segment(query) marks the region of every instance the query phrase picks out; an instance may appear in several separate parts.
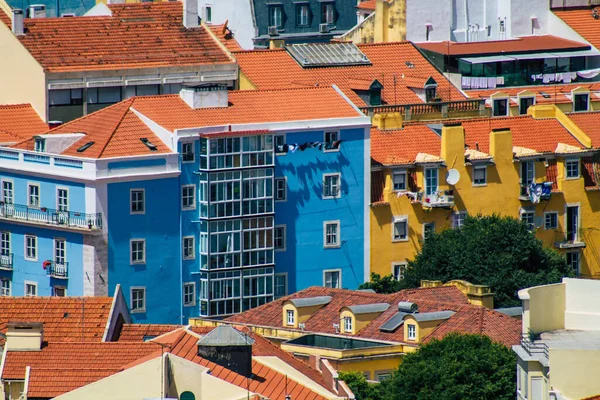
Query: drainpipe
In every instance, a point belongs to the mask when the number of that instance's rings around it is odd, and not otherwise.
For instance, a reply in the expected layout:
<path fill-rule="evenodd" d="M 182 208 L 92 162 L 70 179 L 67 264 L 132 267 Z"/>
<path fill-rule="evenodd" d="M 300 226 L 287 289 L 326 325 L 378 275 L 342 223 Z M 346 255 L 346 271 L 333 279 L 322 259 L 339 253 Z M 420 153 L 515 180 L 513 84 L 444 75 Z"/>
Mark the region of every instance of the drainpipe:
<path fill-rule="evenodd" d="M 179 271 L 180 279 L 179 283 L 180 293 L 179 299 L 180 303 L 180 325 L 183 325 L 184 314 L 183 295 L 183 245 L 182 247 L 183 229 L 182 225 L 183 223 L 183 216 L 181 206 L 181 199 L 178 206 L 179 210 L 180 229 L 179 238 L 180 241 L 179 246 Z M 179 181 L 179 192 L 181 196 L 181 180 L 183 175 L 182 172 L 182 159 L 178 155 L 178 160 L 179 168 L 181 172 L 178 179 Z M 175 143 L 174 149 L 178 154 L 178 139 Z M 195 195 L 195 200 L 197 200 L 197 195 Z M 194 246 L 194 251 L 198 247 Z M 164 363 L 164 359 L 162 362 Z"/>

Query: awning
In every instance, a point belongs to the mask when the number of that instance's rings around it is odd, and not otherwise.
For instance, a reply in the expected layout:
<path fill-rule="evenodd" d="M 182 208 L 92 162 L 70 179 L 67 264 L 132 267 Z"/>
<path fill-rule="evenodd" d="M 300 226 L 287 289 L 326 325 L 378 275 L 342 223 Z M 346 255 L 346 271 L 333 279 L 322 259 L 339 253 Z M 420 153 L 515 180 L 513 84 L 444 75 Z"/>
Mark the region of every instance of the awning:
<path fill-rule="evenodd" d="M 543 59 L 548 59 L 559 58 L 558 54 L 552 53 L 530 53 L 528 54 L 521 54 L 511 55 L 512 58 L 516 60 L 524 60 Z"/>
<path fill-rule="evenodd" d="M 473 57 L 471 57 L 459 58 L 459 61 L 463 61 L 472 64 L 476 64 L 489 63 L 507 61 L 514 61 L 514 58 L 510 56 L 500 55 L 495 55 L 495 56 Z"/>
<path fill-rule="evenodd" d="M 574 57 L 580 57 L 587 56 L 585 57 L 594 56 L 600 56 L 600 52 L 596 50 L 585 50 L 581 51 L 576 51 L 560 52 L 552 53 L 558 56 L 559 58 Z"/>

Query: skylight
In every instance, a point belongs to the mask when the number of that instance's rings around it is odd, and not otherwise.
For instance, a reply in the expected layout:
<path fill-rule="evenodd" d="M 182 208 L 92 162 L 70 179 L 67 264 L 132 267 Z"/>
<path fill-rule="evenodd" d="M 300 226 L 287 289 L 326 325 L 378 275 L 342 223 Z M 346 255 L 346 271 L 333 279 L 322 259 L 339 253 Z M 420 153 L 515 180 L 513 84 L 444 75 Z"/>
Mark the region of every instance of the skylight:
<path fill-rule="evenodd" d="M 77 152 L 83 152 L 89 148 L 95 143 L 94 141 L 90 141 L 85 144 L 77 149 Z"/>
<path fill-rule="evenodd" d="M 158 150 L 156 146 L 146 138 L 140 138 L 140 141 L 147 147 L 152 151 L 156 151 Z"/>
<path fill-rule="evenodd" d="M 340 66 L 363 65 L 371 65 L 370 61 L 365 54 L 361 52 L 359 48 L 353 43 L 310 43 L 308 44 L 300 44 L 290 45 L 286 47 L 291 56 L 303 67 L 321 67 Z"/>

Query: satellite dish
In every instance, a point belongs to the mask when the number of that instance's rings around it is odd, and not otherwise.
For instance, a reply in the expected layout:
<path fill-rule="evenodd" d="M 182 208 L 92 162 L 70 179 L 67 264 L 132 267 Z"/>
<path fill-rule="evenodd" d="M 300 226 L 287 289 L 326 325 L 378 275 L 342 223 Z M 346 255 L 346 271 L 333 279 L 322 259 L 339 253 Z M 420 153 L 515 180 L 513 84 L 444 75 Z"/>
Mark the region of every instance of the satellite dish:
<path fill-rule="evenodd" d="M 458 170 L 455 169 L 451 169 L 447 171 L 446 178 L 446 182 L 450 185 L 454 185 L 458 182 L 460 178 L 460 174 Z"/>

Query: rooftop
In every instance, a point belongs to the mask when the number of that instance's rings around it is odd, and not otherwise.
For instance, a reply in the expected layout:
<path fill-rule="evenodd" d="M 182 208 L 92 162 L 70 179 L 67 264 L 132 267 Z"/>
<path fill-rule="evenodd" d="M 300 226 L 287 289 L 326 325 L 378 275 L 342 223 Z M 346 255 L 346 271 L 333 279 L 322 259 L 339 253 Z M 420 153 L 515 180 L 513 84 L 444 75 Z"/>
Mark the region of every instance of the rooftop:
<path fill-rule="evenodd" d="M 243 50 L 240 45 L 235 38 L 232 32 L 226 24 L 217 24 L 219 25 L 205 24 L 212 32 L 221 42 L 229 51 L 239 51 Z"/>
<path fill-rule="evenodd" d="M 598 49 L 600 49 L 600 20 L 593 17 L 592 14 L 593 7 L 588 7 L 584 8 L 575 8 L 562 11 L 556 10 L 552 11 L 582 37 L 591 44 Z"/>
<path fill-rule="evenodd" d="M 376 0 L 366 0 L 361 2 L 356 6 L 358 9 L 371 11 L 375 11 L 376 5 Z"/>
<path fill-rule="evenodd" d="M 600 331 L 580 330 L 555 330 L 543 333 L 542 332 L 540 341 L 547 345 L 551 349 L 578 350 L 600 350 Z"/>
<path fill-rule="evenodd" d="M 571 93 L 574 89 L 581 88 L 590 90 L 592 94 L 591 101 L 596 101 L 600 100 L 600 82 L 595 83 L 589 83 L 567 84 L 529 86 L 513 87 L 500 87 L 493 89 L 478 89 L 466 90 L 465 93 L 471 98 L 482 98 L 487 99 L 492 95 L 499 92 L 504 93 L 511 97 L 511 101 L 513 105 L 517 105 L 517 96 L 527 91 L 527 95 L 533 94 L 536 104 L 551 104 L 572 103 Z"/>
<path fill-rule="evenodd" d="M 44 123 L 40 117 L 35 111 L 31 105 L 27 104 L 18 104 L 14 105 L 0 105 L 0 144 L 10 144 L 18 142 L 48 130 L 48 125 Z"/>

